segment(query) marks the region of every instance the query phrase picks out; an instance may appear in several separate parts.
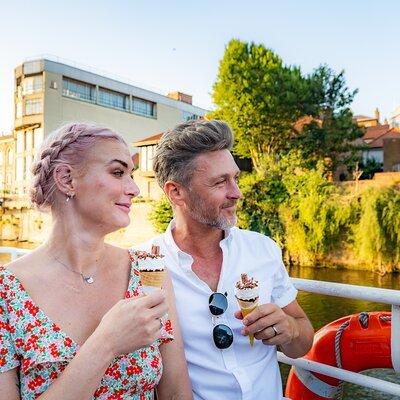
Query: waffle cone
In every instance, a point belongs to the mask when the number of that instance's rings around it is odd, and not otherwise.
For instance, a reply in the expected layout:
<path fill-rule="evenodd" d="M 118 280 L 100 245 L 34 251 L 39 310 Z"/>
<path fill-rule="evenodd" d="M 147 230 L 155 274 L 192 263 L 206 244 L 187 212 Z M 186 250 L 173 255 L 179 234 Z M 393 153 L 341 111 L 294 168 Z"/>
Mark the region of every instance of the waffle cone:
<path fill-rule="evenodd" d="M 144 286 L 148 286 L 161 288 L 165 276 L 166 270 L 161 270 L 163 271 L 140 271 L 140 279 L 143 287 Z"/>
<path fill-rule="evenodd" d="M 244 317 L 251 313 L 257 306 L 258 304 L 258 298 L 255 299 L 251 301 L 247 301 L 236 298 L 241 311 L 243 316 Z M 254 344 L 254 336 L 253 334 L 249 334 L 249 341 L 251 346 L 255 345 Z"/>

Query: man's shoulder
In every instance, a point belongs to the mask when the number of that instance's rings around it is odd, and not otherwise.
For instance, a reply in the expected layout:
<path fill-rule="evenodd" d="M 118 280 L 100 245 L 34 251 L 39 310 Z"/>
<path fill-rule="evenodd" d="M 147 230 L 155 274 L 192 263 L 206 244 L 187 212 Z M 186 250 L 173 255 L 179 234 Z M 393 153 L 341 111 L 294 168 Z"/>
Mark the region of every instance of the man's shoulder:
<path fill-rule="evenodd" d="M 239 228 L 235 227 L 236 228 L 232 228 L 232 233 L 235 239 L 238 240 L 250 243 L 253 245 L 256 244 L 263 246 L 269 247 L 274 250 L 280 250 L 279 245 L 272 239 L 268 236 L 264 234 L 257 232 Z"/>

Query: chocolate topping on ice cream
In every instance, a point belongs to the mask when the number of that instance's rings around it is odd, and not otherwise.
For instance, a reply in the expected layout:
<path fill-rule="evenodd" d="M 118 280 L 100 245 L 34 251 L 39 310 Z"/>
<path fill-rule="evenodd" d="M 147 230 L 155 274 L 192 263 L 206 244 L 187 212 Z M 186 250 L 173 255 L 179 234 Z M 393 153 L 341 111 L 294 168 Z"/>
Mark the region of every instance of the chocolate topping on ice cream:
<path fill-rule="evenodd" d="M 241 274 L 241 279 L 236 284 L 236 288 L 241 290 L 244 289 L 252 289 L 258 287 L 258 281 L 257 281 L 253 278 L 249 278 L 246 272 Z"/>
<path fill-rule="evenodd" d="M 138 259 L 143 259 L 150 258 L 154 259 L 158 258 L 162 258 L 165 256 L 163 255 L 158 253 L 158 254 L 149 253 L 145 251 L 139 250 L 137 251 L 135 251 L 134 254 L 137 258 Z"/>

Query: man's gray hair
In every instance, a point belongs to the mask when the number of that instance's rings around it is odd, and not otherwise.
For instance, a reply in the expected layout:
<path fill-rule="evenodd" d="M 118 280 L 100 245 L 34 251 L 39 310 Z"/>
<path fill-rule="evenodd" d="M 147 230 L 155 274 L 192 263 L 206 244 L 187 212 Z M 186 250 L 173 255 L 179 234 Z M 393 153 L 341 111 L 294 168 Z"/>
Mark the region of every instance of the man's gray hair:
<path fill-rule="evenodd" d="M 193 120 L 178 125 L 173 129 L 164 133 L 156 149 L 153 161 L 153 167 L 158 183 L 162 189 L 167 181 L 174 181 L 186 186 L 188 186 L 196 167 L 195 157 L 203 153 L 226 149 L 231 150 L 234 141 L 233 134 L 227 123 L 219 120 Z"/>

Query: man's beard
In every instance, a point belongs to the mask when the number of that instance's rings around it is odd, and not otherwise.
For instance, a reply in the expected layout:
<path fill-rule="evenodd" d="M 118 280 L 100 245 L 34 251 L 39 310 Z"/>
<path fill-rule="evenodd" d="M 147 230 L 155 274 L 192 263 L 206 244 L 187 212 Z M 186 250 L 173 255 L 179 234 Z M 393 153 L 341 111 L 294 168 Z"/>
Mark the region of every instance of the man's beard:
<path fill-rule="evenodd" d="M 222 215 L 214 215 L 217 213 L 211 212 L 215 209 L 211 209 L 207 205 L 206 201 L 197 194 L 196 192 L 190 191 L 189 196 L 190 203 L 188 209 L 189 214 L 194 220 L 198 222 L 217 229 L 225 230 L 231 228 L 236 225 L 237 219 L 236 214 L 234 214 L 230 217 L 226 217 Z M 236 204 L 236 202 L 231 202 L 223 205 L 223 207 L 227 207 L 232 206 Z"/>

